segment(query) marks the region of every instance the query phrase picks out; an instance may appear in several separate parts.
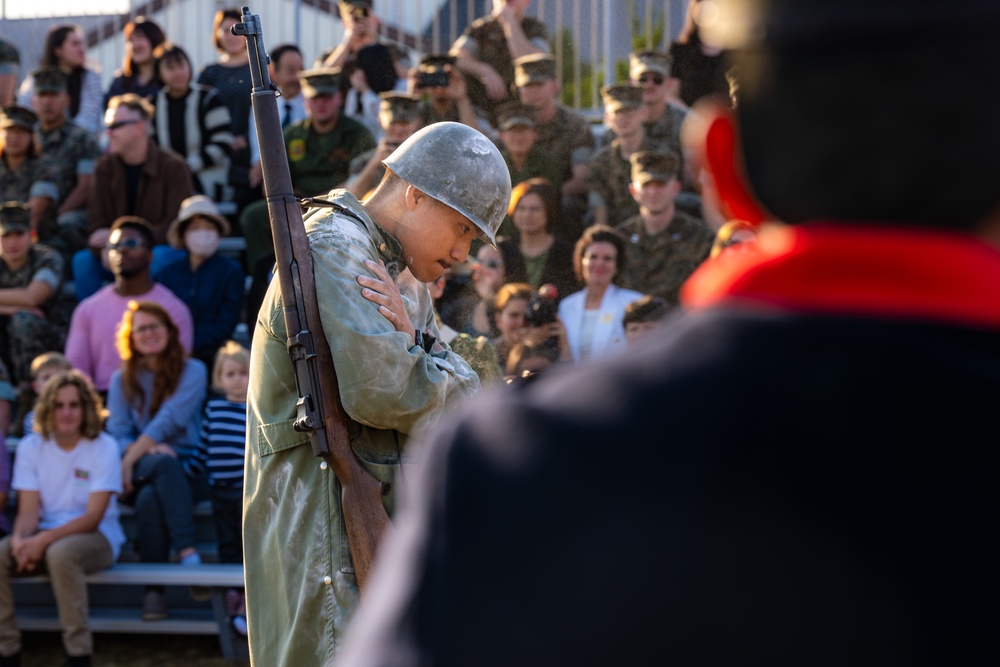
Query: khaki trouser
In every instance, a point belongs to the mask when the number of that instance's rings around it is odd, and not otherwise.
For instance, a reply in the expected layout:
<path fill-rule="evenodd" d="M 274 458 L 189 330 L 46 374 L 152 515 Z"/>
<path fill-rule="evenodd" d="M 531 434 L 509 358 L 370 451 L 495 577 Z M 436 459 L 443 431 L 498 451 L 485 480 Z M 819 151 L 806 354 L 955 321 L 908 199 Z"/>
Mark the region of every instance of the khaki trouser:
<path fill-rule="evenodd" d="M 47 548 L 44 558 L 33 572 L 24 575 L 48 574 L 56 600 L 64 647 L 68 656 L 92 655 L 92 638 L 88 621 L 88 599 L 85 575 L 110 566 L 113 561 L 112 549 L 106 538 L 99 531 L 69 535 L 54 542 Z M 14 601 L 11 589 L 11 578 L 19 575 L 15 573 L 16 562 L 11 553 L 11 536 L 0 539 L 0 655 L 10 655 L 21 650 L 21 637 L 15 621 Z"/>

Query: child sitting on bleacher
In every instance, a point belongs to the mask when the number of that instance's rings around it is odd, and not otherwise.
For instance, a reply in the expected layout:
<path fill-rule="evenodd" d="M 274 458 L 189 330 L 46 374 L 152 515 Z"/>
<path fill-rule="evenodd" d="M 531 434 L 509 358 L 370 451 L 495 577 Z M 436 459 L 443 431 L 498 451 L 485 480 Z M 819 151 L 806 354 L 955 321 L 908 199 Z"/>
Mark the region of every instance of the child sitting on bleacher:
<path fill-rule="evenodd" d="M 33 431 L 34 413 L 33 407 L 34 399 L 41 395 L 42 389 L 48 380 L 54 376 L 72 369 L 72 365 L 62 353 L 53 351 L 41 354 L 33 359 L 30 367 L 31 377 L 31 386 L 34 396 L 32 396 L 32 406 L 25 406 L 23 412 L 17 416 L 22 425 L 21 434 L 27 435 Z"/>
<path fill-rule="evenodd" d="M 213 388 L 223 396 L 210 398 L 206 403 L 202 420 L 200 457 L 205 461 L 208 473 L 210 495 L 219 547 L 219 560 L 224 563 L 242 563 L 242 532 L 241 527 L 246 428 L 246 407 L 249 366 L 249 351 L 234 341 L 228 341 L 217 353 L 212 376 Z M 242 634 L 246 635 L 245 602 L 243 591 L 232 590 L 227 593 L 227 601 L 234 628 Z"/>

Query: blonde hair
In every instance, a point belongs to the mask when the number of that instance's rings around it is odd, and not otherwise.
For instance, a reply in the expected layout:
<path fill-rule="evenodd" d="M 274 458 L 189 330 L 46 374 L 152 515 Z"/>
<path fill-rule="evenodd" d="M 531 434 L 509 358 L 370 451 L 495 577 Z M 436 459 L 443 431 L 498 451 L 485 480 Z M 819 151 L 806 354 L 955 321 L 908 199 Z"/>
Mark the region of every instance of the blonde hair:
<path fill-rule="evenodd" d="M 225 361 L 230 360 L 234 361 L 242 365 L 244 369 L 249 370 L 250 362 L 250 353 L 246 348 L 233 340 L 229 340 L 217 351 L 212 374 L 212 379 L 213 389 L 221 392 L 221 378 L 222 368 Z"/>
<path fill-rule="evenodd" d="M 56 368 L 64 370 L 71 370 L 73 367 L 67 358 L 60 352 L 51 351 L 36 356 L 32 361 L 30 367 L 30 371 L 32 379 L 37 379 L 40 373 L 44 370 L 52 368 Z"/>

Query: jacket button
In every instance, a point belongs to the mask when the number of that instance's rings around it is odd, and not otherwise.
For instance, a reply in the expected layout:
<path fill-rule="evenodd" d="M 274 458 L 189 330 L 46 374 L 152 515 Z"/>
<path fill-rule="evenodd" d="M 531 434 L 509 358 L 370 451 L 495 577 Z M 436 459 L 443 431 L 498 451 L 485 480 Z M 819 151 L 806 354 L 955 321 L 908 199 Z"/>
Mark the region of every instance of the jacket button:
<path fill-rule="evenodd" d="M 321 470 L 327 470 L 328 466 L 328 464 L 325 460 L 321 462 L 320 465 Z"/>
<path fill-rule="evenodd" d="M 387 246 L 385 243 L 383 243 L 379 245 L 379 248 L 380 252 L 386 252 Z"/>
<path fill-rule="evenodd" d="M 328 575 L 324 577 L 323 582 L 326 585 L 331 585 L 332 583 L 332 577 Z"/>

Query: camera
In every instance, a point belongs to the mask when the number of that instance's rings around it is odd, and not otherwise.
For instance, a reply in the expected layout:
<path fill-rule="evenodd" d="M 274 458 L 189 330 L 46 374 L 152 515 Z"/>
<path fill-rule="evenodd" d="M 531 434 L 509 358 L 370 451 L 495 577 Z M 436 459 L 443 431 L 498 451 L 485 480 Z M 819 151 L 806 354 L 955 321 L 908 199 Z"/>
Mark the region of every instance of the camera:
<path fill-rule="evenodd" d="M 439 87 L 448 87 L 450 80 L 449 71 L 441 70 L 430 72 L 421 72 L 418 74 L 417 85 L 422 88 Z"/>
<path fill-rule="evenodd" d="M 531 327 L 540 327 L 556 321 L 558 310 L 557 300 L 558 296 L 557 288 L 551 284 L 545 284 L 540 287 L 538 291 L 533 294 L 526 308 L 524 315 L 525 325 Z"/>

